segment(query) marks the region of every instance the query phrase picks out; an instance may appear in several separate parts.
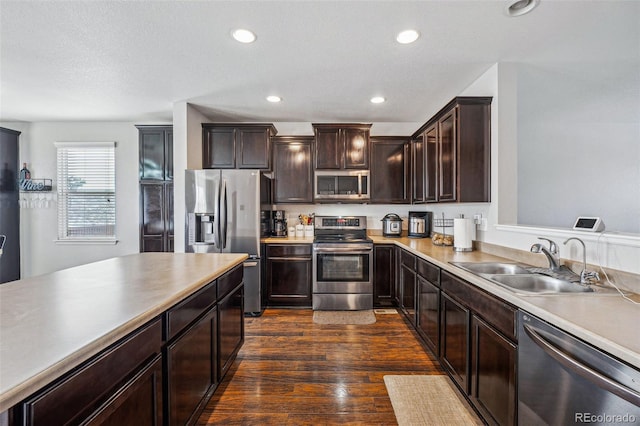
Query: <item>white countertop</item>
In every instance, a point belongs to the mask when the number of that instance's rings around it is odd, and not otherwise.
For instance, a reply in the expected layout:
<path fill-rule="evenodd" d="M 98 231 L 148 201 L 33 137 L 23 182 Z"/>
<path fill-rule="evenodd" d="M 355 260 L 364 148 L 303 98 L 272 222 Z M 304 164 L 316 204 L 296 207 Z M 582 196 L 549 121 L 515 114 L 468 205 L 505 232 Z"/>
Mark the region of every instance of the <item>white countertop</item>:
<path fill-rule="evenodd" d="M 377 235 L 368 235 L 378 244 L 395 244 L 407 250 L 512 304 L 554 325 L 640 369 L 640 332 L 638 328 L 640 321 L 640 305 L 635 305 L 616 295 L 570 294 L 539 296 L 526 296 L 520 295 L 449 263 L 450 262 L 475 262 L 500 261 L 515 262 L 512 260 L 476 251 L 468 252 L 454 252 L 451 247 L 433 245 L 430 239 L 388 238 Z"/>
<path fill-rule="evenodd" d="M 205 254 L 143 253 L 109 259 L 56 272 L 0 285 L 0 413 L 136 329 L 246 259 L 247 254 Z"/>

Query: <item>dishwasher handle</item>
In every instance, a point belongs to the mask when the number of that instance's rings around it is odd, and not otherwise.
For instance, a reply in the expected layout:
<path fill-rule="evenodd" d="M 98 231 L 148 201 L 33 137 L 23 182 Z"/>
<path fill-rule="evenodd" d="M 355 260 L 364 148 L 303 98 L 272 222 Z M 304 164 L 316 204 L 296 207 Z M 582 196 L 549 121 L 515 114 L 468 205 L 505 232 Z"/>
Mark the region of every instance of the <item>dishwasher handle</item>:
<path fill-rule="evenodd" d="M 580 362 L 567 353 L 558 348 L 537 332 L 534 327 L 525 324 L 524 329 L 528 336 L 543 350 L 562 365 L 585 379 L 631 403 L 640 406 L 640 394 Z"/>

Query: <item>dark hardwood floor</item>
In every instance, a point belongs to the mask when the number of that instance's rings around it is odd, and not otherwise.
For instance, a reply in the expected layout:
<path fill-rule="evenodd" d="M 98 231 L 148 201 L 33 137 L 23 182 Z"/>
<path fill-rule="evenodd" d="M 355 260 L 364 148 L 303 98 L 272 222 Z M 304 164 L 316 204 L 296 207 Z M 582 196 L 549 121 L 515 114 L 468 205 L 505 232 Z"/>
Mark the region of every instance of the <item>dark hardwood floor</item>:
<path fill-rule="evenodd" d="M 233 366 L 200 417 L 198 425 L 230 424 L 281 425 L 360 424 L 365 425 L 397 425 L 383 379 L 384 374 L 444 374 L 436 360 L 420 346 L 415 333 L 403 321 L 401 314 L 376 315 L 377 323 L 369 325 L 321 325 L 313 323 L 311 310 L 267 309 L 260 318 L 245 318 L 246 333 L 245 342 Z"/>

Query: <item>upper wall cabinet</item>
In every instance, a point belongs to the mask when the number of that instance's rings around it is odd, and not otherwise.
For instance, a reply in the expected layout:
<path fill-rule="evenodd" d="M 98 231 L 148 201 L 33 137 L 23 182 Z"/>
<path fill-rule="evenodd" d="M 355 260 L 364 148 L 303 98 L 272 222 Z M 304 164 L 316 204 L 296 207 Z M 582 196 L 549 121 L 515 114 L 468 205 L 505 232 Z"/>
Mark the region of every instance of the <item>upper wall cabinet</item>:
<path fill-rule="evenodd" d="M 371 137 L 371 203 L 386 204 L 410 204 L 410 141 L 408 137 L 399 137 L 385 136 L 383 137 Z"/>
<path fill-rule="evenodd" d="M 370 130 L 371 124 L 313 124 L 315 139 L 315 169 L 365 169 L 369 168 L 369 146 Z"/>
<path fill-rule="evenodd" d="M 308 204 L 313 202 L 313 177 L 312 156 L 313 139 L 310 137 L 302 137 L 291 136 L 287 137 L 278 137 L 274 138 L 273 156 L 274 158 L 273 200 L 275 204 L 284 203 L 304 203 Z"/>
<path fill-rule="evenodd" d="M 422 140 L 424 144 L 425 161 L 424 166 L 424 201 L 429 202 L 490 202 L 490 111 L 491 97 L 456 97 L 412 136 L 414 140 Z"/>
<path fill-rule="evenodd" d="M 139 131 L 139 179 L 145 181 L 169 181 L 173 179 L 173 161 L 172 136 L 173 138 L 172 126 L 164 126 L 136 125 Z"/>
<path fill-rule="evenodd" d="M 203 123 L 203 168 L 225 168 L 258 169 L 270 170 L 271 166 L 270 143 L 271 137 L 276 135 L 277 131 L 272 124 L 257 124 Z"/>

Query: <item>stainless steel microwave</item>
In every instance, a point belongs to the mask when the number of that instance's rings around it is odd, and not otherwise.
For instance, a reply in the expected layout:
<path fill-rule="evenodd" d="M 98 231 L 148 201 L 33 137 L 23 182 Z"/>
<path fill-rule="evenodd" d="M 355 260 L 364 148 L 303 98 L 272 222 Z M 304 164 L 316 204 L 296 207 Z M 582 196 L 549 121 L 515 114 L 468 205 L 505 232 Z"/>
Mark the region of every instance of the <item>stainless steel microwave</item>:
<path fill-rule="evenodd" d="M 335 200 L 368 201 L 370 198 L 370 182 L 368 170 L 325 170 L 321 171 L 316 171 L 314 176 L 315 184 L 314 186 L 315 190 L 314 198 L 319 201 L 326 200 Z"/>

